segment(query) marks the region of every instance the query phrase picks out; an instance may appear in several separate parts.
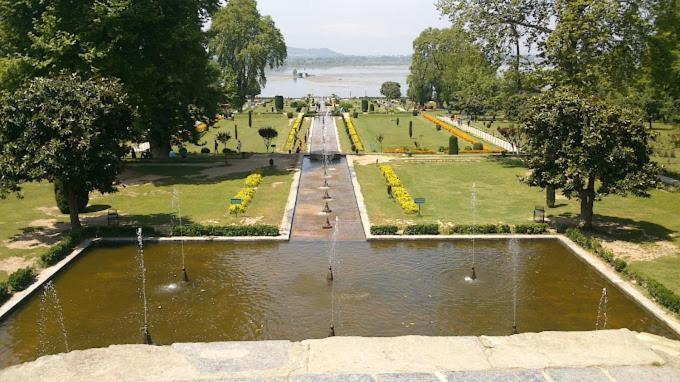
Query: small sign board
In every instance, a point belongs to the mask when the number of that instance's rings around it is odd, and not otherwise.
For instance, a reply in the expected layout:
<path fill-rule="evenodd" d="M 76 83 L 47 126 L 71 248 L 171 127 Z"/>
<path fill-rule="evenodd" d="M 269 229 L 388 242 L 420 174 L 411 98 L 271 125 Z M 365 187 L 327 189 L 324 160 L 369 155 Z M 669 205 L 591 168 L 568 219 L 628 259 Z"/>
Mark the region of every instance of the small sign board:
<path fill-rule="evenodd" d="M 426 199 L 424 198 L 415 198 L 414 201 L 414 203 L 419 205 L 426 204 Z"/>
<path fill-rule="evenodd" d="M 235 198 L 231 198 L 233 199 L 230 199 L 230 204 L 235 205 L 241 205 L 242 203 L 242 199 Z"/>

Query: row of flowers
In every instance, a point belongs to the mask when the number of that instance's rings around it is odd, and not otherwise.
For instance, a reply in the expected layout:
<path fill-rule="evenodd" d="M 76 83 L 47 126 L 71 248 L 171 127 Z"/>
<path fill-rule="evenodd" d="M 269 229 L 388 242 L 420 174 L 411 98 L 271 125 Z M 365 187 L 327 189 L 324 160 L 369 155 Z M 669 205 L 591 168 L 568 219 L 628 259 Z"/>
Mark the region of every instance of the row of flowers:
<path fill-rule="evenodd" d="M 295 121 L 291 130 L 284 148 L 284 151 L 292 150 L 295 142 L 297 138 L 298 134 L 303 122 L 303 115 L 299 114 Z"/>
<path fill-rule="evenodd" d="M 254 197 L 256 192 L 256 188 L 263 182 L 263 176 L 258 170 L 247 177 L 245 181 L 245 187 L 240 190 L 233 198 L 241 200 L 241 204 L 229 204 L 229 213 L 231 214 L 244 213 L 247 207 L 252 201 Z"/>
<path fill-rule="evenodd" d="M 432 122 L 448 131 L 452 134 L 474 145 L 475 144 L 482 143 L 470 135 L 462 131 L 451 126 L 438 118 L 427 113 L 422 113 L 422 116 L 426 119 Z M 486 145 L 483 145 L 483 150 L 487 149 Z"/>
<path fill-rule="evenodd" d="M 418 213 L 418 207 L 411 195 L 406 189 L 392 167 L 388 165 L 381 165 L 380 170 L 391 189 L 392 195 L 406 214 L 413 214 Z"/>
<path fill-rule="evenodd" d="M 365 151 L 364 147 L 358 134 L 354 124 L 348 114 L 344 114 L 343 117 L 347 131 L 349 135 L 356 152 L 357 151 Z"/>

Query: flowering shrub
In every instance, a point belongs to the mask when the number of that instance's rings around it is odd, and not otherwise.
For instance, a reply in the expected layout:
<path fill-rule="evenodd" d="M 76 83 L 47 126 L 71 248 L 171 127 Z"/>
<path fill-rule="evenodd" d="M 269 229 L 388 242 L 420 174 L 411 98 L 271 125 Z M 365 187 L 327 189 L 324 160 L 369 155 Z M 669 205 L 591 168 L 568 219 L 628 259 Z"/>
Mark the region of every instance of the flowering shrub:
<path fill-rule="evenodd" d="M 256 192 L 256 188 L 260 185 L 263 179 L 263 175 L 259 172 L 254 172 L 246 178 L 245 183 L 245 187 L 240 190 L 233 198 L 236 199 L 241 199 L 241 204 L 229 204 L 229 214 L 245 213 L 247 207 L 252 201 L 254 197 Z"/>
<path fill-rule="evenodd" d="M 413 214 L 418 213 L 419 210 L 417 205 L 398 177 L 391 166 L 387 165 L 381 165 L 380 169 L 388 184 L 391 186 L 392 194 L 397 202 L 398 202 L 404 213 L 409 214 Z"/>
<path fill-rule="evenodd" d="M 345 123 L 346 128 L 351 140 L 354 147 L 357 151 L 366 151 L 361 141 L 354 124 L 348 114 L 343 114 L 343 120 Z"/>
<path fill-rule="evenodd" d="M 303 116 L 299 115 L 295 121 L 293 127 L 290 132 L 284 148 L 284 151 L 293 150 L 293 146 L 299 131 L 302 125 L 303 120 Z"/>

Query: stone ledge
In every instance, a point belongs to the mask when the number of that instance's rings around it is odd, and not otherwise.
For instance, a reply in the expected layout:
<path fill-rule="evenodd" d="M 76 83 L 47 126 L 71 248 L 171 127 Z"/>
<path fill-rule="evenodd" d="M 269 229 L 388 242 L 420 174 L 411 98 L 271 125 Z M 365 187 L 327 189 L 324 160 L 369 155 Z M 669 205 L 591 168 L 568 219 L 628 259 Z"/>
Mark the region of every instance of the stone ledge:
<path fill-rule="evenodd" d="M 0 380 L 5 381 L 149 381 L 207 381 L 226 380 L 259 381 L 456 381 L 518 380 L 552 381 L 573 380 L 585 376 L 589 380 L 678 380 L 680 369 L 672 354 L 655 350 L 655 348 L 680 349 L 680 342 L 624 329 L 598 332 L 556 332 L 530 333 L 507 337 L 421 337 L 417 336 L 382 338 L 340 337 L 298 342 L 276 341 L 195 344 L 177 344 L 168 346 L 121 345 L 42 357 L 35 361 L 0 370 Z"/>

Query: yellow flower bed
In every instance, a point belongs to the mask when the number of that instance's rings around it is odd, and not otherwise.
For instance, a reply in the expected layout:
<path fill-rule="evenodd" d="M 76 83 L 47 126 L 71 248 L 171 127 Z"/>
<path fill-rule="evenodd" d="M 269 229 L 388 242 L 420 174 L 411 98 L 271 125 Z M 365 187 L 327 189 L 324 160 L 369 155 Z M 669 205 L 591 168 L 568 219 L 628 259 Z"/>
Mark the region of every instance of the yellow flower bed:
<path fill-rule="evenodd" d="M 240 190 L 233 198 L 236 199 L 241 199 L 241 204 L 230 204 L 228 209 L 230 214 L 244 213 L 247 207 L 252 201 L 254 197 L 256 192 L 256 188 L 260 185 L 263 179 L 263 175 L 259 172 L 254 172 L 246 178 L 245 183 L 245 187 Z"/>
<path fill-rule="evenodd" d="M 303 119 L 303 118 L 300 114 L 296 119 L 294 123 L 293 127 L 290 132 L 288 138 L 284 147 L 284 151 L 292 150 L 294 149 L 293 147 L 295 139 L 302 125 Z"/>
<path fill-rule="evenodd" d="M 462 131 L 458 129 L 453 127 L 437 118 L 427 113 L 422 113 L 422 116 L 426 119 L 434 123 L 448 131 L 452 134 L 472 144 L 481 143 L 476 139 Z M 483 145 L 484 149 L 488 149 L 487 145 Z"/>
<path fill-rule="evenodd" d="M 392 194 L 397 202 L 398 202 L 404 213 L 409 214 L 413 214 L 418 213 L 418 207 L 413 198 L 404 186 L 392 167 L 388 165 L 383 165 L 379 167 L 381 172 L 392 189 Z"/>
<path fill-rule="evenodd" d="M 346 113 L 343 118 L 348 130 L 350 138 L 353 144 L 357 151 L 365 151 L 364 147 L 359 136 L 355 127 L 350 117 Z"/>

